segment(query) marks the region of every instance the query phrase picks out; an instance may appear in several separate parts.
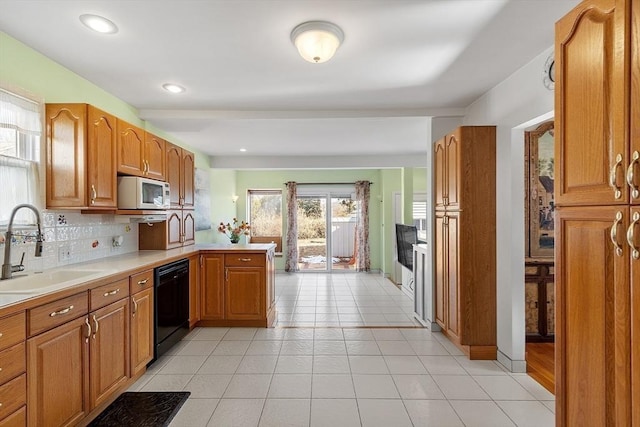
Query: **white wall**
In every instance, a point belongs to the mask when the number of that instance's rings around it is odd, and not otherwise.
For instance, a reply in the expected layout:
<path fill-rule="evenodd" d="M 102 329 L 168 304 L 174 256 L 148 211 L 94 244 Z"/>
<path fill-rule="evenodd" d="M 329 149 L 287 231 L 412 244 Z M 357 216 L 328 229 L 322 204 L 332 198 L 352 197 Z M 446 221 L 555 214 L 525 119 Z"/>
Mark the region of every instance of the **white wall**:
<path fill-rule="evenodd" d="M 544 63 L 553 49 L 549 48 L 481 97 L 468 108 L 464 121 L 464 125 L 497 125 L 497 183 L 496 187 L 497 201 L 497 341 L 500 361 L 510 370 L 521 372 L 525 370 L 524 277 L 524 151 L 523 132 L 525 128 L 552 116 L 554 105 L 554 94 L 542 84 L 542 74 Z"/>

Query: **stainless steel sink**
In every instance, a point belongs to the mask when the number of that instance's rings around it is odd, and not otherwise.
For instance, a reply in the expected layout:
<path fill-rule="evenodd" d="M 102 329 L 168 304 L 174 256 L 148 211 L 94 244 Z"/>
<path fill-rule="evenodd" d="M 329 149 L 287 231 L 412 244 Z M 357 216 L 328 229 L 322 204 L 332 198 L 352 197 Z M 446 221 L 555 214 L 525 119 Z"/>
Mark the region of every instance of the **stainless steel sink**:
<path fill-rule="evenodd" d="M 61 269 L 42 273 L 18 274 L 14 274 L 13 278 L 0 281 L 0 294 L 32 294 L 57 290 L 72 285 L 97 278 L 101 276 L 110 273 L 103 270 Z"/>

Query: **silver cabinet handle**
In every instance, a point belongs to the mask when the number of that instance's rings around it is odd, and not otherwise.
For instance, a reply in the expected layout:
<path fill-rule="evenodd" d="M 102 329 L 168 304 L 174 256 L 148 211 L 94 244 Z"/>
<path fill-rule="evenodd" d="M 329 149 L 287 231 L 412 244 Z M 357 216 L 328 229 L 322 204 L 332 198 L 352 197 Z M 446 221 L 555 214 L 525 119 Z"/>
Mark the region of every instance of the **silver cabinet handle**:
<path fill-rule="evenodd" d="M 249 258 L 238 258 L 239 261 L 244 262 L 249 262 L 253 259 Z"/>
<path fill-rule="evenodd" d="M 225 268 L 225 281 L 228 281 L 228 268 Z"/>
<path fill-rule="evenodd" d="M 66 314 L 70 312 L 74 307 L 73 305 L 72 305 L 68 307 L 60 310 L 58 311 L 51 312 L 50 315 L 48 316 L 53 317 Z"/>
<path fill-rule="evenodd" d="M 138 284 L 138 285 L 142 286 L 146 284 L 147 283 L 149 279 L 143 279 L 145 280 L 141 280 L 137 282 Z"/>
<path fill-rule="evenodd" d="M 92 184 L 91 187 L 91 204 L 94 204 L 97 197 L 97 193 L 95 187 L 96 186 Z"/>
<path fill-rule="evenodd" d="M 610 231 L 610 238 L 614 246 L 616 255 L 621 256 L 623 255 L 623 251 L 621 246 L 617 240 L 617 230 L 619 225 L 622 220 L 623 216 L 622 212 L 618 211 Z"/>
<path fill-rule="evenodd" d="M 133 306 L 132 317 L 135 317 L 136 311 L 137 313 L 138 306 L 136 300 L 135 302 L 135 298 L 132 297 Z"/>

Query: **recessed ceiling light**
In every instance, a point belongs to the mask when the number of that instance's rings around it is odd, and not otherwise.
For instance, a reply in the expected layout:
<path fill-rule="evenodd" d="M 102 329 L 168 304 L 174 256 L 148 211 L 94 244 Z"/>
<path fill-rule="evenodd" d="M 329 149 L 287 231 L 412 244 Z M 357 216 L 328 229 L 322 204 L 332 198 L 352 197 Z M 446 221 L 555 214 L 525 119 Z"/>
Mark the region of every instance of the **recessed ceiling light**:
<path fill-rule="evenodd" d="M 176 94 L 185 92 L 186 90 L 185 88 L 179 85 L 171 83 L 167 83 L 162 85 L 163 88 L 167 91 Z"/>
<path fill-rule="evenodd" d="M 245 148 L 240 148 L 239 152 L 240 151 L 241 152 L 245 152 L 248 150 Z"/>
<path fill-rule="evenodd" d="M 87 27 L 97 32 L 104 34 L 114 34 L 118 32 L 118 28 L 113 22 L 108 19 L 98 15 L 88 14 L 82 14 L 79 18 L 82 23 Z"/>

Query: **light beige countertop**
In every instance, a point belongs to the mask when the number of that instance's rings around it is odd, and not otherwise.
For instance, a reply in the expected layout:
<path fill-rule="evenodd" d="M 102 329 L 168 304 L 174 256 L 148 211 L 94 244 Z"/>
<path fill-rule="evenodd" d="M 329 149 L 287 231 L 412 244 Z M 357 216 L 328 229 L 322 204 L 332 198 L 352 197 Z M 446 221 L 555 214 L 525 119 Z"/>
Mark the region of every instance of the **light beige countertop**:
<path fill-rule="evenodd" d="M 13 308 L 18 309 L 22 306 L 27 306 L 23 302 L 32 304 L 37 303 L 36 298 L 45 301 L 45 297 L 53 293 L 59 293 L 61 297 L 67 296 L 97 286 L 125 278 L 131 274 L 156 267 L 201 253 L 239 251 L 257 253 L 264 253 L 275 248 L 275 244 L 198 244 L 185 247 L 163 251 L 148 250 L 128 253 L 97 260 L 67 265 L 44 271 L 40 273 L 15 273 L 12 279 L 0 280 L 0 316 L 10 313 L 7 309 Z"/>

